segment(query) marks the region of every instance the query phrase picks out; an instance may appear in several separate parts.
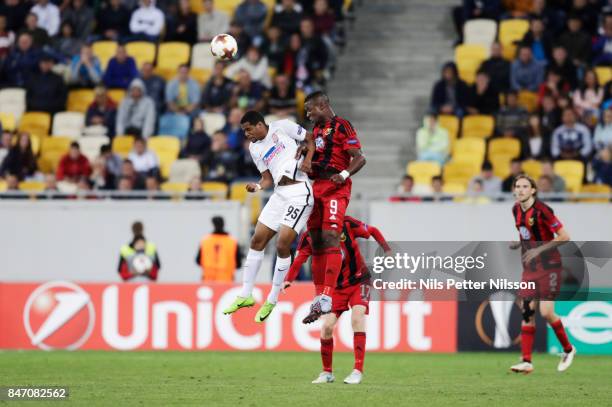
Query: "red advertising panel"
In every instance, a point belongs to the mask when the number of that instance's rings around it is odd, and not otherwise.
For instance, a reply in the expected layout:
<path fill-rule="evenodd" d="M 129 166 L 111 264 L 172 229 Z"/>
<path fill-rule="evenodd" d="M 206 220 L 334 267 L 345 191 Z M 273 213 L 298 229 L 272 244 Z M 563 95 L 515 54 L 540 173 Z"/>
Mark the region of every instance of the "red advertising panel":
<path fill-rule="evenodd" d="M 241 310 L 231 316 L 223 315 L 221 311 L 233 301 L 240 289 L 231 285 L 109 284 L 81 284 L 63 281 L 32 284 L 0 284 L 0 349 L 88 349 L 117 350 L 258 350 L 301 351 L 318 350 L 320 322 L 305 326 L 301 321 L 308 313 L 313 293 L 311 284 L 297 284 L 283 294 L 273 313 L 262 325 L 253 322 L 257 307 Z M 454 301 L 389 301 L 385 302 L 371 302 L 367 330 L 367 350 L 402 352 L 417 351 L 456 352 L 456 336 L 457 305 Z M 346 314 L 340 320 L 336 335 L 336 350 L 344 351 L 352 350 L 353 337 L 349 318 Z M 268 285 L 256 286 L 254 296 L 260 303 L 269 289 Z"/>

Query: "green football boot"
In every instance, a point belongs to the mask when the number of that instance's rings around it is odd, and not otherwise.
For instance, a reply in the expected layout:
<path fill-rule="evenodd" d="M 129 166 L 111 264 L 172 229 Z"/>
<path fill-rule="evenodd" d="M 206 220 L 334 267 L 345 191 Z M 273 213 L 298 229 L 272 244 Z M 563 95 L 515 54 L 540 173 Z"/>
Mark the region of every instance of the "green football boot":
<path fill-rule="evenodd" d="M 263 305 L 258 311 L 255 317 L 255 322 L 261 323 L 262 322 L 270 315 L 274 308 L 276 304 L 266 301 Z"/>
<path fill-rule="evenodd" d="M 254 297 L 250 296 L 246 298 L 238 296 L 232 304 L 224 310 L 223 309 L 223 313 L 227 315 L 236 312 L 238 309 L 247 307 L 251 307 L 256 304 L 255 303 Z"/>

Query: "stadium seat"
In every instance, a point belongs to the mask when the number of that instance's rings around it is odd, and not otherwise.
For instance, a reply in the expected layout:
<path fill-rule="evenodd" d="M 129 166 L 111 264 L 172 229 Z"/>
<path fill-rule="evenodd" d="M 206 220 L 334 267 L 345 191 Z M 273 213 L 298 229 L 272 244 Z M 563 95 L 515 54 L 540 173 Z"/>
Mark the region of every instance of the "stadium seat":
<path fill-rule="evenodd" d="M 58 112 L 53 117 L 52 135 L 66 136 L 73 138 L 79 138 L 81 135 L 84 127 L 85 117 L 83 113 L 75 112 Z"/>
<path fill-rule="evenodd" d="M 463 44 L 477 44 L 489 47 L 495 40 L 497 33 L 497 21 L 490 19 L 472 19 L 465 22 L 463 29 L 464 37 Z"/>
<path fill-rule="evenodd" d="M 611 80 L 612 80 L 612 68 L 608 67 L 595 67 L 595 71 L 600 85 L 602 86 L 604 85 Z"/>
<path fill-rule="evenodd" d="M 18 122 L 26 109 L 26 93 L 25 89 L 19 88 L 6 88 L 0 90 L 0 112 L 13 113 L 16 121 Z"/>
<path fill-rule="evenodd" d="M 114 101 L 118 106 L 125 96 L 126 92 L 124 89 L 108 89 L 107 92 L 108 97 Z"/>
<path fill-rule="evenodd" d="M 210 45 L 207 41 L 206 43 L 198 43 L 193 46 L 191 52 L 191 68 L 206 69 L 212 71 L 216 60 L 212 54 Z"/>
<path fill-rule="evenodd" d="M 211 113 L 213 112 L 207 113 L 206 112 L 201 114 L 200 118 L 201 117 L 203 121 L 205 131 L 210 135 L 224 127 L 226 123 L 226 117 L 221 113 Z"/>
<path fill-rule="evenodd" d="M 225 200 L 227 197 L 229 188 L 227 184 L 222 182 L 214 182 L 208 181 L 210 182 L 203 182 L 201 187 L 202 191 L 211 194 L 213 200 Z"/>
<path fill-rule="evenodd" d="M 535 111 L 537 107 L 537 102 L 538 98 L 537 93 L 529 91 L 523 90 L 518 93 L 518 104 L 526 109 L 530 113 Z"/>
<path fill-rule="evenodd" d="M 113 138 L 112 143 L 112 151 L 123 158 L 126 158 L 132 149 L 134 141 L 134 137 L 127 135 L 118 135 Z"/>
<path fill-rule="evenodd" d="M 148 139 L 148 148 L 156 153 L 159 159 L 160 167 L 160 171 L 163 178 L 166 180 L 169 176 L 172 163 L 177 160 L 180 148 L 180 143 L 177 138 L 168 136 L 156 136 Z"/>
<path fill-rule="evenodd" d="M 161 192 L 162 191 L 169 193 L 173 193 L 177 195 L 177 197 L 179 197 L 183 194 L 188 191 L 189 186 L 187 183 L 177 182 L 165 182 L 160 185 Z"/>
<path fill-rule="evenodd" d="M 423 184 L 430 185 L 432 177 L 436 176 L 441 174 L 441 167 L 438 162 L 430 161 L 413 161 L 407 164 L 407 174 L 411 175 L 414 179 L 415 184 Z"/>
<path fill-rule="evenodd" d="M 304 91 L 302 90 L 297 90 L 296 93 L 296 106 L 298 117 L 302 122 L 305 118 L 305 107 L 304 109 L 306 95 Z"/>
<path fill-rule="evenodd" d="M 226 12 L 230 17 L 234 15 L 234 12 L 237 7 L 242 1 L 243 0 L 219 0 L 215 1 L 215 9 Z"/>
<path fill-rule="evenodd" d="M 508 156 L 512 158 L 515 158 L 519 156 L 521 147 L 519 139 L 509 138 L 498 138 L 490 140 L 488 147 L 488 156 L 490 161 L 496 156 Z"/>
<path fill-rule="evenodd" d="M 477 44 L 468 44 L 466 45 L 458 45 L 455 49 L 455 61 L 459 72 L 459 76 L 465 81 L 470 84 L 474 82 L 476 73 L 482 62 L 487 58 L 489 51 L 485 46 Z"/>
<path fill-rule="evenodd" d="M 583 185 L 580 192 L 587 194 L 589 193 L 594 194 L 607 194 L 607 197 L 595 198 L 581 198 L 580 201 L 583 202 L 600 202 L 604 203 L 609 202 L 612 197 L 611 194 L 612 190 L 611 190 L 610 186 L 603 184 L 587 184 Z"/>
<path fill-rule="evenodd" d="M 10 112 L 0 112 L 0 121 L 2 125 L 2 129 L 4 130 L 13 131 L 16 129 L 16 121 L 14 113 Z"/>
<path fill-rule="evenodd" d="M 0 192 L 2 192 L 6 191 L 7 187 L 7 185 L 5 181 L 1 181 L 0 179 Z"/>
<path fill-rule="evenodd" d="M 101 146 L 105 145 L 110 143 L 110 139 L 105 136 L 85 136 L 87 137 L 82 137 L 77 140 L 79 143 L 81 151 L 88 159 L 92 163 L 100 154 L 100 150 Z"/>
<path fill-rule="evenodd" d="M 85 113 L 90 105 L 94 100 L 94 91 L 90 89 L 79 89 L 77 90 L 71 90 L 68 94 L 68 98 L 66 107 L 67 111 Z"/>
<path fill-rule="evenodd" d="M 258 218 L 261 211 L 262 202 L 261 195 L 261 191 L 253 194 L 246 192 L 246 182 L 233 182 L 230 188 L 230 199 L 238 201 L 244 204 L 247 204 L 250 211 L 250 216 L 251 224 L 256 224 Z"/>
<path fill-rule="evenodd" d="M 149 42 L 140 41 L 131 42 L 126 45 L 126 50 L 129 56 L 135 59 L 138 69 L 140 69 L 143 63 L 148 62 L 154 63 L 155 59 L 156 52 L 156 48 L 154 44 Z"/>
<path fill-rule="evenodd" d="M 516 51 L 516 42 L 520 41 L 528 30 L 529 28 L 529 24 L 528 20 L 518 19 L 511 19 L 507 20 L 502 20 L 499 25 L 499 40 L 503 47 L 503 57 L 509 60 L 514 59 Z"/>
<path fill-rule="evenodd" d="M 522 162 L 522 168 L 525 173 L 535 180 L 537 180 L 540 176 L 542 172 L 542 165 L 540 161 L 530 159 Z"/>
<path fill-rule="evenodd" d="M 169 182 L 180 183 L 188 183 L 195 177 L 201 178 L 201 170 L 200 165 L 197 160 L 193 159 L 178 159 L 172 163 L 168 179 Z"/>
<path fill-rule="evenodd" d="M 61 158 L 68 152 L 72 138 L 56 136 L 54 137 L 47 137 L 42 139 L 40 157 L 38 161 L 39 169 L 42 173 L 54 173 Z"/>
<path fill-rule="evenodd" d="M 554 163 L 554 172 L 565 180 L 567 191 L 576 193 L 580 192 L 584 175 L 584 165 L 581 161 L 573 160 L 559 160 Z"/>
<path fill-rule="evenodd" d="M 37 192 L 44 191 L 45 189 L 45 184 L 44 182 L 36 181 L 23 181 L 19 183 L 19 189 L 24 191 L 33 192 Z"/>
<path fill-rule="evenodd" d="M 30 134 L 30 142 L 32 150 L 35 156 L 40 152 L 41 144 L 41 138 L 43 138 L 36 135 L 34 135 Z M 15 134 L 12 139 L 11 143 L 14 145 L 18 143 L 19 134 Z"/>
<path fill-rule="evenodd" d="M 443 178 L 445 183 L 455 183 L 460 184 L 466 186 L 470 179 L 478 174 L 480 170 L 480 165 L 476 163 L 451 161 L 451 162 L 445 164 L 443 171 Z"/>
<path fill-rule="evenodd" d="M 199 0 L 190 0 L 189 2 L 191 11 L 196 14 L 200 14 L 204 12 L 203 3 L 202 5 L 203 2 Z"/>
<path fill-rule="evenodd" d="M 461 138 L 456 141 L 452 151 L 452 157 L 455 162 L 472 162 L 479 165 L 484 161 L 485 153 L 485 142 L 483 139 L 473 138 Z"/>
<path fill-rule="evenodd" d="M 188 63 L 190 56 L 190 48 L 189 44 L 180 42 L 164 42 L 159 45 L 159 50 L 157 64 L 157 68 L 172 70 L 176 71 L 179 65 Z"/>
<path fill-rule="evenodd" d="M 461 183 L 445 182 L 442 187 L 442 191 L 443 193 L 452 194 L 462 194 L 466 193 L 467 189 L 466 185 Z"/>
<path fill-rule="evenodd" d="M 159 159 L 159 163 L 160 173 L 163 179 L 167 179 L 169 177 L 171 166 L 176 159 L 178 155 L 170 151 L 162 151 L 156 153 Z"/>
<path fill-rule="evenodd" d="M 19 132 L 28 132 L 32 135 L 36 135 L 40 137 L 48 136 L 51 125 L 51 115 L 46 112 L 25 112 L 22 117 L 19 126 Z"/>
<path fill-rule="evenodd" d="M 460 123 L 459 117 L 452 115 L 448 115 L 444 114 L 438 116 L 438 122 L 440 126 L 446 129 L 449 135 L 449 146 L 452 151 L 453 147 L 458 135 Z"/>
<path fill-rule="evenodd" d="M 94 137 L 105 136 L 108 134 L 108 130 L 105 126 L 101 125 L 92 125 L 84 128 L 82 132 L 82 137 Z"/>
<path fill-rule="evenodd" d="M 209 80 L 212 74 L 212 70 L 205 68 L 191 68 L 190 73 L 191 77 L 197 81 L 201 86 L 205 86 L 205 85 Z"/>
<path fill-rule="evenodd" d="M 115 41 L 97 41 L 92 44 L 92 51 L 95 56 L 99 59 L 102 69 L 105 70 L 108 63 L 111 58 L 115 56 L 118 45 Z"/>
<path fill-rule="evenodd" d="M 171 135 L 176 137 L 180 139 L 186 139 L 190 129 L 190 120 L 187 115 L 171 113 L 164 113 L 159 119 L 158 127 L 160 134 Z"/>
<path fill-rule="evenodd" d="M 498 177 L 502 180 L 506 178 L 510 175 L 510 165 L 511 161 L 514 157 L 507 155 L 503 155 L 499 154 L 489 158 L 489 161 L 492 163 L 494 175 Z"/>
<path fill-rule="evenodd" d="M 462 138 L 468 138 L 472 137 L 483 138 L 487 138 L 491 136 L 494 131 L 495 121 L 493 116 L 487 115 L 469 115 L 463 118 L 462 125 Z"/>

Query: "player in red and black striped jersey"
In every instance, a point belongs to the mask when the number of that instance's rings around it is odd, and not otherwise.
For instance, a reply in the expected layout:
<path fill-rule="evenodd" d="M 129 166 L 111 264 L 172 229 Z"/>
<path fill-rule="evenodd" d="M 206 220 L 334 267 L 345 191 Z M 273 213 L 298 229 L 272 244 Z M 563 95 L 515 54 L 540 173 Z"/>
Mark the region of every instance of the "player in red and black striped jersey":
<path fill-rule="evenodd" d="M 314 123 L 313 134 L 316 149 L 312 162 L 312 171 L 310 175 L 313 180 L 314 206 L 307 224 L 313 247 L 313 263 L 325 270 L 324 285 L 323 292 L 312 308 L 313 312 L 304 319 L 305 324 L 316 320 L 321 314 L 331 312 L 333 305 L 332 294 L 342 263 L 340 244 L 340 237 L 345 212 L 350 200 L 352 182 L 350 178 L 364 166 L 366 161 L 361 149 L 361 145 L 355 130 L 349 121 L 336 115 L 330 105 L 328 96 L 322 92 L 315 92 L 307 96 L 305 103 L 306 116 Z"/>
<path fill-rule="evenodd" d="M 523 300 L 523 319 L 521 333 L 522 361 L 511 367 L 512 371 L 526 374 L 533 371 L 532 358 L 532 350 L 535 333 L 535 311 L 538 301 L 540 312 L 553 329 L 564 350 L 561 361 L 558 366 L 558 371 L 564 371 L 571 365 L 576 351 L 569 341 L 561 320 L 554 312 L 554 298 L 558 295 L 561 282 L 562 264 L 558 246 L 569 240 L 569 235 L 550 207 L 536 198 L 537 188 L 534 180 L 528 176 L 521 174 L 514 179 L 513 190 L 517 200 L 512 210 L 515 220 L 515 224 L 520 236 L 520 241 L 511 245 L 512 249 L 522 248 L 522 261 L 523 265 L 522 282 L 535 282 L 535 289 L 522 289 L 518 294 Z"/>
<path fill-rule="evenodd" d="M 321 333 L 321 354 L 323 366 L 323 372 L 312 383 L 329 383 L 335 379 L 332 373 L 333 331 L 340 315 L 350 308 L 352 313 L 351 320 L 354 333 L 354 354 L 355 360 L 353 372 L 345 379 L 345 383 L 357 384 L 361 381 L 365 351 L 366 336 L 365 329 L 365 317 L 368 313 L 369 307 L 370 274 L 359 248 L 357 238 L 368 239 L 372 236 L 386 253 L 390 253 L 390 247 L 381 233 L 378 229 L 349 216 L 345 216 L 340 240 L 343 260 L 342 265 L 342 270 L 337 279 L 335 289 L 332 295 L 333 306 L 332 312 L 323 316 L 323 323 Z M 289 287 L 298 274 L 301 267 L 313 253 L 311 237 L 305 233 L 301 237 L 298 247 L 298 253 L 290 268 L 286 278 L 285 288 Z M 313 260 L 312 267 L 312 276 L 315 287 L 315 293 L 318 297 L 324 292 L 325 269 L 316 267 Z"/>

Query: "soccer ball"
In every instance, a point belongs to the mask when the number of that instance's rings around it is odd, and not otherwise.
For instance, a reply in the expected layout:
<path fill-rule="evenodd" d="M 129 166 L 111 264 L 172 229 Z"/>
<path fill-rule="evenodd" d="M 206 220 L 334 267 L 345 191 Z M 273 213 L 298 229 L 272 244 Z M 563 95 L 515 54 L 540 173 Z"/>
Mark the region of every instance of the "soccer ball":
<path fill-rule="evenodd" d="M 151 259 L 147 255 L 143 254 L 137 254 L 132 260 L 132 264 L 134 271 L 138 274 L 144 274 L 151 269 L 153 265 Z"/>
<path fill-rule="evenodd" d="M 214 56 L 218 59 L 223 60 L 230 60 L 236 55 L 238 48 L 237 42 L 231 35 L 227 34 L 219 34 L 212 39 L 211 44 L 211 51 Z"/>

